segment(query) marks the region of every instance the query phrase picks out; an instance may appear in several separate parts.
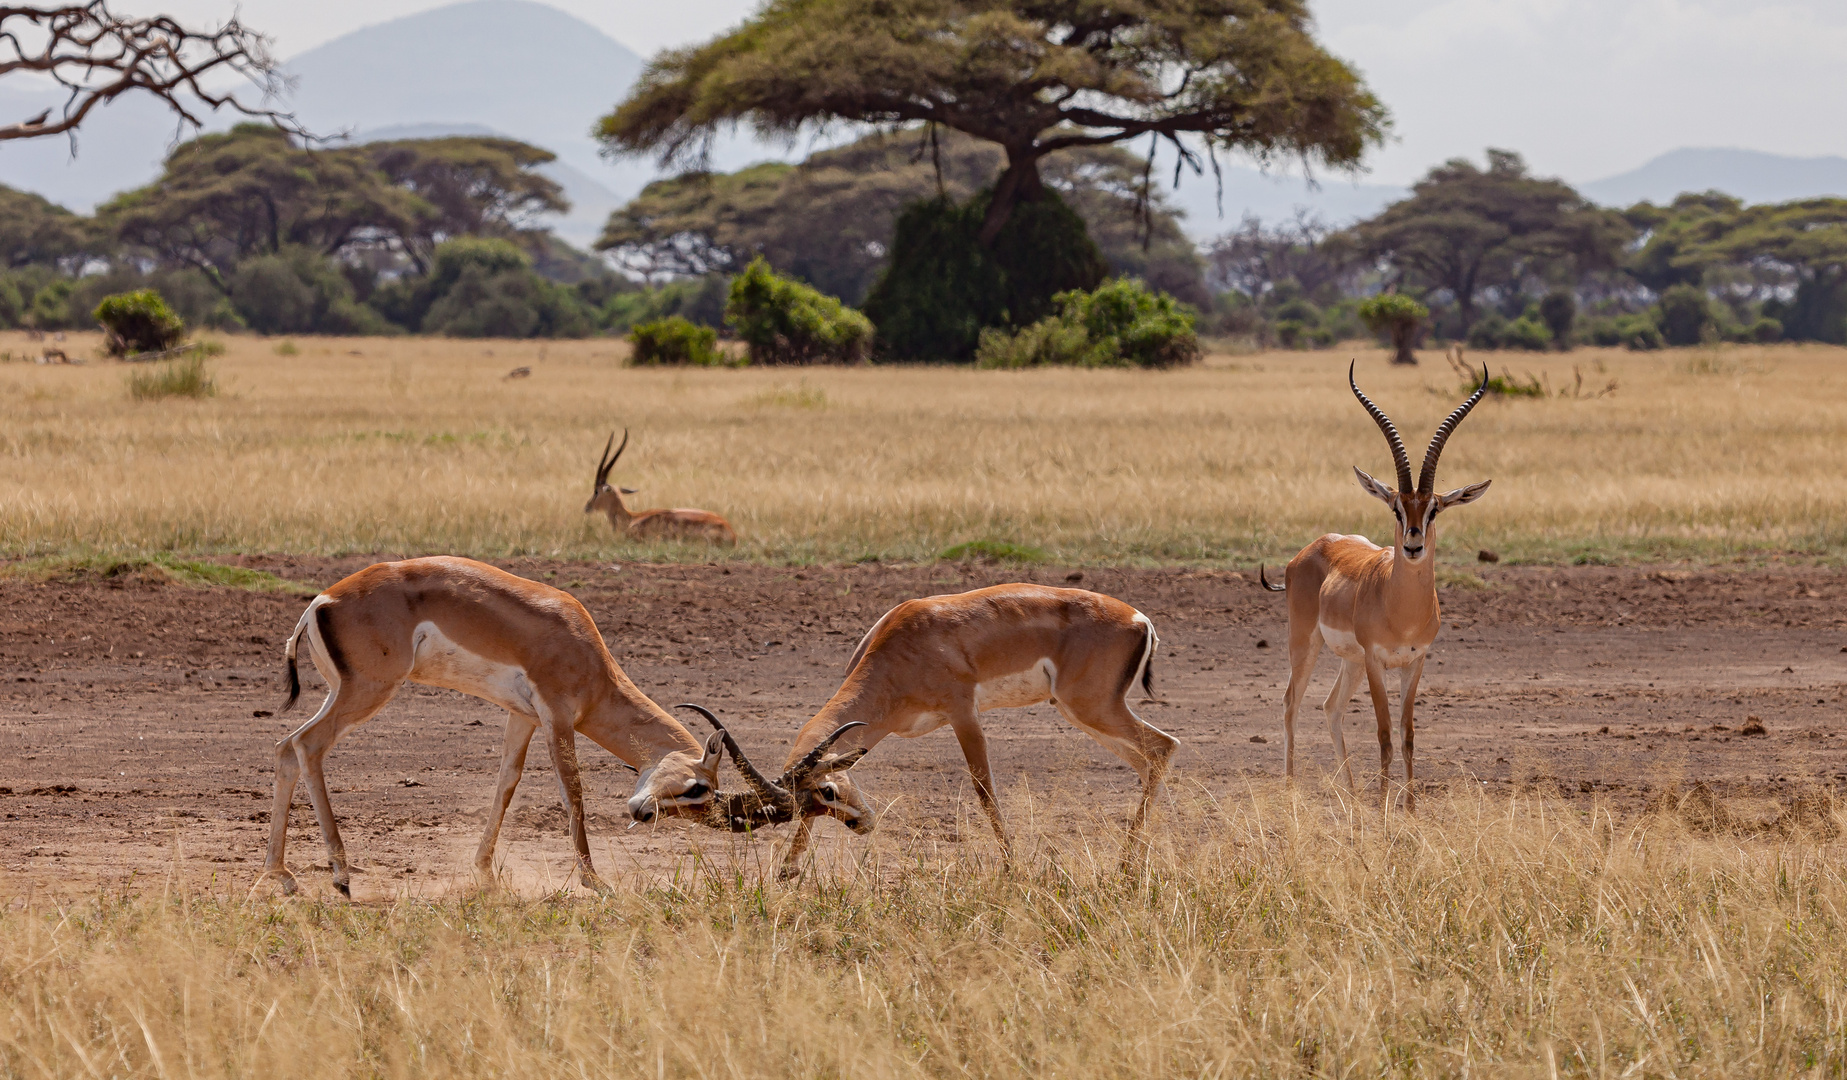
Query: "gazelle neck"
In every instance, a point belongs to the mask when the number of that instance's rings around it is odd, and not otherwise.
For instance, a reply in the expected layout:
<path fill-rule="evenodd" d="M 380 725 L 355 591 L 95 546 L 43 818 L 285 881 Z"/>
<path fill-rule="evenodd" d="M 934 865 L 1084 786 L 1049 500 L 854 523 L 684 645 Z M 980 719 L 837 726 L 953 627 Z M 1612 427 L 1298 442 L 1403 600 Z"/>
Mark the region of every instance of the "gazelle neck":
<path fill-rule="evenodd" d="M 856 670 L 829 701 L 799 730 L 784 768 L 791 767 L 830 734 L 846 723 L 861 722 L 873 727 L 888 716 L 891 706 L 890 695 L 884 692 L 883 680 L 872 677 L 867 672 Z M 855 741 L 855 734 L 849 733 L 839 745 L 843 751 L 862 744 Z"/>
<path fill-rule="evenodd" d="M 638 770 L 644 771 L 656 765 L 668 754 L 678 751 L 701 752 L 702 745 L 683 724 L 636 687 L 612 660 L 608 685 L 602 701 L 594 707 L 622 730 L 620 753 L 613 747 L 609 749 Z"/>
<path fill-rule="evenodd" d="M 619 530 L 626 530 L 633 519 L 633 515 L 627 507 L 620 491 L 615 486 L 611 485 L 599 494 L 597 505 L 605 514 L 612 525 Z"/>

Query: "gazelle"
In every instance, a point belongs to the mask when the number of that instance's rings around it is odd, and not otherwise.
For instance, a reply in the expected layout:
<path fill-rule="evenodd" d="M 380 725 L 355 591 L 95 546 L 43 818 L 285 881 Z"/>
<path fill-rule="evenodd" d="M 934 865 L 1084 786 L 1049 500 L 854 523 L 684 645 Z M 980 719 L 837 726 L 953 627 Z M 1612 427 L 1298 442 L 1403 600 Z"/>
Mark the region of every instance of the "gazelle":
<path fill-rule="evenodd" d="M 702 745 L 685 727 L 636 688 L 611 656 L 587 610 L 570 594 L 464 558 L 432 557 L 372 565 L 329 587 L 308 605 L 287 642 L 288 710 L 301 695 L 296 656 L 303 641 L 328 685 L 328 696 L 314 716 L 278 743 L 275 791 L 264 874 L 292 894 L 297 886 L 284 861 L 288 821 L 295 784 L 304 773 L 338 890 L 350 896 L 350 871 L 325 784 L 322 759 L 343 734 L 373 717 L 406 681 L 458 690 L 503 707 L 508 712 L 497 790 L 474 862 L 477 875 L 491 882 L 493 847 L 520 778 L 531 737 L 543 727 L 568 819 L 580 881 L 598 889 L 587 840 L 575 735 L 581 733 L 637 771 L 648 798 L 628 805 L 639 820 L 667 800 L 685 814 L 730 804 L 739 798 L 714 790 L 722 751 L 728 748 L 749 780 L 755 773 L 727 733 L 716 732 Z"/>
<path fill-rule="evenodd" d="M 623 496 L 635 494 L 637 489 L 610 486 L 607 477 L 626 447 L 630 434 L 625 427 L 621 446 L 616 448 L 613 457 L 609 452 L 614 443 L 613 431 L 597 467 L 592 498 L 585 506 L 585 514 L 601 510 L 617 531 L 641 539 L 676 539 L 701 540 L 719 544 L 734 544 L 737 538 L 730 524 L 722 517 L 709 511 L 694 509 L 652 509 L 632 513 L 623 501 Z"/>
<path fill-rule="evenodd" d="M 837 739 L 844 756 L 868 750 L 890 735 L 913 739 L 947 725 L 955 731 L 979 800 L 1005 852 L 1009 843 L 996 799 L 979 713 L 993 709 L 1052 702 L 1065 718 L 1134 768 L 1142 782 L 1142 795 L 1129 827 L 1130 852 L 1179 741 L 1138 717 L 1126 701 L 1137 680 L 1152 694 L 1152 658 L 1159 639 L 1149 619 L 1126 603 L 1090 591 L 1011 584 L 904 602 L 882 616 L 859 642 L 840 690 L 799 731 L 788 759 L 792 770 L 830 739 Z M 837 772 L 813 788 L 781 871 L 791 876 L 809 841 L 815 816 L 835 816 L 860 833 L 872 828 L 865 798 L 849 778 Z"/>
<path fill-rule="evenodd" d="M 1306 547 L 1287 565 L 1284 585 L 1269 584 L 1260 565 L 1260 582 L 1266 590 L 1288 592 L 1290 679 L 1285 702 L 1284 735 L 1286 777 L 1294 779 L 1296 714 L 1324 641 L 1343 663 L 1324 705 L 1347 790 L 1357 793 L 1339 719 L 1364 673 L 1374 707 L 1380 751 L 1380 797 L 1385 801 L 1392 753 L 1391 718 L 1384 678 L 1386 668 L 1398 671 L 1407 810 L 1414 806 L 1414 703 L 1425 660 L 1440 627 L 1435 579 L 1432 525 L 1438 512 L 1480 499 L 1490 480 L 1435 495 L 1435 470 L 1446 441 L 1488 389 L 1487 368 L 1479 388 L 1439 425 L 1429 445 L 1414 490 L 1406 448 L 1392 420 L 1357 387 L 1350 364 L 1349 387 L 1383 432 L 1392 451 L 1397 477 L 1396 492 L 1355 466 L 1361 488 L 1390 507 L 1396 519 L 1393 547 L 1385 550 L 1359 535 L 1326 534 Z"/>

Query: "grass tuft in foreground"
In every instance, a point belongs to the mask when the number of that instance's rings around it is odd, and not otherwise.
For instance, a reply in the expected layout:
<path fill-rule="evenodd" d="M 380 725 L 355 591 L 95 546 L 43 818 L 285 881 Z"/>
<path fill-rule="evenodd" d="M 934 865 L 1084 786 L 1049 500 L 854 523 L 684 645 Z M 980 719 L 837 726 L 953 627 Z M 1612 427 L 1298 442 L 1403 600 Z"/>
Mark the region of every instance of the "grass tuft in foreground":
<path fill-rule="evenodd" d="M 126 380 L 129 396 L 138 401 L 158 400 L 173 397 L 200 399 L 217 396 L 218 387 L 207 367 L 201 350 L 174 360 L 161 362 L 148 369 L 131 372 Z"/>
<path fill-rule="evenodd" d="M 908 1077 L 1013 1076 L 1784 1076 L 1838 1074 L 1847 1058 L 1847 896 L 1839 850 L 1800 830 L 1777 842 L 1700 835 L 1659 814 L 1628 822 L 1537 798 L 1465 794 L 1427 799 L 1416 818 L 1344 811 L 1326 796 L 1169 803 L 1140 876 L 1117 872 L 1115 822 L 1027 828 L 1014 870 L 997 871 L 983 842 L 856 841 L 856 863 L 821 868 L 796 888 L 762 881 L 749 854 L 693 862 L 669 882 L 621 887 L 607 898 L 409 897 L 372 907 L 163 890 L 55 904 L 37 900 L 0 914 L 0 1075 Z"/>

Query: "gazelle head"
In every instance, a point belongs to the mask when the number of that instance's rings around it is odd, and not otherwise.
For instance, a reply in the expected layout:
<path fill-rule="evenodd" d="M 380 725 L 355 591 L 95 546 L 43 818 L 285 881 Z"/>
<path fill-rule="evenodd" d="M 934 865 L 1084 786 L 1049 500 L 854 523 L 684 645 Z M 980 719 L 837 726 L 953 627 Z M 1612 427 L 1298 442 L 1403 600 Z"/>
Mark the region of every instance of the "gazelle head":
<path fill-rule="evenodd" d="M 752 790 L 767 819 L 788 820 L 794 815 L 798 800 L 787 790 L 769 781 L 744 755 L 735 740 L 712 713 L 702 707 L 688 704 L 677 707 L 696 709 L 716 728 L 699 752 L 683 750 L 667 754 L 651 768 L 638 774 L 636 791 L 627 804 L 631 817 L 638 823 L 670 816 L 709 816 L 715 808 L 736 800 L 734 795 L 718 791 L 718 773 L 726 750 Z"/>
<path fill-rule="evenodd" d="M 611 456 L 610 449 L 615 440 L 613 432 L 600 459 L 595 475 L 592 497 L 583 510 L 587 514 L 601 510 L 612 517 L 626 516 L 628 512 L 621 496 L 636 494 L 636 489 L 612 487 L 608 482 L 608 475 L 621 454 L 625 450 L 629 435 L 625 427 L 621 444 Z"/>
<path fill-rule="evenodd" d="M 869 800 L 847 773 L 868 752 L 867 748 L 859 748 L 838 754 L 831 753 L 831 747 L 840 736 L 853 727 L 866 726 L 861 722 L 852 722 L 837 729 L 786 772 L 779 783 L 799 799 L 799 815 L 805 817 L 832 816 L 858 835 L 873 831 L 877 816 Z"/>
<path fill-rule="evenodd" d="M 710 710 L 688 703 L 678 707 L 696 710 L 716 729 L 707 749 L 721 744 L 728 751 L 750 790 L 743 792 L 717 792 L 708 803 L 657 799 L 660 815 L 701 817 L 714 827 L 737 830 L 791 821 L 798 817 L 831 816 L 861 835 L 871 831 L 878 815 L 846 772 L 868 752 L 863 748 L 833 754 L 832 746 L 852 728 L 866 726 L 858 721 L 840 726 L 774 782 L 763 775 L 744 757 L 734 740 Z M 708 772 L 701 772 L 698 778 L 709 788 L 716 786 L 716 765 Z M 670 793 L 677 780 L 665 777 L 657 786 Z M 638 786 L 637 799 L 644 794 Z"/>
<path fill-rule="evenodd" d="M 1352 391 L 1384 433 L 1392 450 L 1397 477 L 1397 490 L 1393 490 L 1359 468 L 1354 469 L 1363 489 L 1386 504 L 1396 517 L 1395 548 L 1412 564 L 1420 561 L 1430 552 L 1431 530 L 1436 514 L 1451 507 L 1472 502 L 1483 496 L 1491 481 L 1484 481 L 1439 494 L 1434 492 L 1435 469 L 1445 444 L 1457 426 L 1484 395 L 1490 378 L 1485 364 L 1481 384 L 1473 394 L 1441 423 L 1429 444 L 1417 484 L 1413 488 L 1408 454 L 1393 421 L 1358 388 L 1351 363 L 1349 380 Z"/>

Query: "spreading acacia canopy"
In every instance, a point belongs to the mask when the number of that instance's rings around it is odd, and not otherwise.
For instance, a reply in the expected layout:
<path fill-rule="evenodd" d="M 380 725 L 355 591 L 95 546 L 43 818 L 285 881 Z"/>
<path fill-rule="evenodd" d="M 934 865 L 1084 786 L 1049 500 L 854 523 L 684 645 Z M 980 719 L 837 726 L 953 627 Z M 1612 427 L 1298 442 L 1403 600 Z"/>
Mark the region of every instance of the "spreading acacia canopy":
<path fill-rule="evenodd" d="M 1001 218 L 1014 201 L 1039 191 L 1037 159 L 1057 150 L 1150 136 L 1168 142 L 1198 168 L 1198 151 L 1237 150 L 1265 160 L 1291 156 L 1326 168 L 1352 169 L 1387 128 L 1387 113 L 1353 70 L 1313 39 L 1305 0 L 772 0 L 742 26 L 704 45 L 661 53 L 653 60 L 627 99 L 599 123 L 598 135 L 611 154 L 653 153 L 668 166 L 702 167 L 714 133 L 742 122 L 762 134 L 787 137 L 834 120 L 872 124 L 937 123 L 1001 145 L 1009 158 L 993 199 Z"/>

